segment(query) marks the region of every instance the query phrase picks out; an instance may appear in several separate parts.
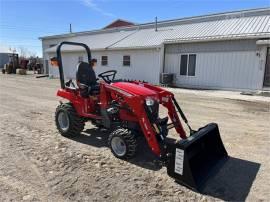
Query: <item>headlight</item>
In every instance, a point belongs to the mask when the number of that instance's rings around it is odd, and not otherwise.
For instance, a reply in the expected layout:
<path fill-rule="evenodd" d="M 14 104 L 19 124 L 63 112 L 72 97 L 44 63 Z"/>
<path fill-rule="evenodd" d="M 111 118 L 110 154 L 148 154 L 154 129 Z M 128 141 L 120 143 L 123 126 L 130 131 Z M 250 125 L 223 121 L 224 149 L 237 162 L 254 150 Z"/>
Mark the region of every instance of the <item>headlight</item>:
<path fill-rule="evenodd" d="M 153 106 L 155 102 L 152 98 L 146 98 L 146 105 L 149 107 Z"/>

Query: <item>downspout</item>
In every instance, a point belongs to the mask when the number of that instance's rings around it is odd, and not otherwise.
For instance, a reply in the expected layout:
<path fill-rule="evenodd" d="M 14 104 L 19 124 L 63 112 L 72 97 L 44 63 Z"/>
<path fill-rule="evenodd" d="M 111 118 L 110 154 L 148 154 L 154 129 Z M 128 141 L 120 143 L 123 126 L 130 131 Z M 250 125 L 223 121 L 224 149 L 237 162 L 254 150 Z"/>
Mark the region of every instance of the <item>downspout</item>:
<path fill-rule="evenodd" d="M 165 52 L 166 50 L 165 45 L 166 44 L 162 43 L 162 55 L 163 53 L 162 58 L 162 73 L 164 73 L 165 69 Z"/>
<path fill-rule="evenodd" d="M 160 49 L 160 54 L 159 52 L 160 57 L 159 61 L 160 59 L 160 64 L 159 79 L 159 84 L 161 80 L 160 76 L 162 72 L 163 73 L 164 73 L 165 67 L 164 68 L 165 64 L 165 47 L 164 43 L 162 43 Z"/>

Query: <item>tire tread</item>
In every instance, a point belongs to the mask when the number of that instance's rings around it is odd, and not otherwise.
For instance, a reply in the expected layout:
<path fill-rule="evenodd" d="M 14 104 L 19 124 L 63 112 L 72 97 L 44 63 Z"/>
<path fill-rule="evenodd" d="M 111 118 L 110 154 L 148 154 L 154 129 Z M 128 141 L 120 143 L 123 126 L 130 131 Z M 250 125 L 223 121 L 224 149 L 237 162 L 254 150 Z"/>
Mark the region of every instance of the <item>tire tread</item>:
<path fill-rule="evenodd" d="M 109 146 L 112 152 L 117 158 L 124 159 L 128 159 L 132 158 L 136 155 L 137 149 L 137 142 L 136 137 L 133 131 L 127 129 L 121 128 L 116 128 L 110 135 L 108 141 Z M 123 138 L 127 145 L 127 153 L 122 157 L 117 156 L 113 151 L 111 145 L 111 141 L 113 137 L 114 137 L 117 136 Z"/>
<path fill-rule="evenodd" d="M 76 111 L 71 103 L 62 103 L 64 104 L 60 104 L 56 109 L 55 116 L 55 120 L 57 128 L 61 134 L 62 136 L 69 137 L 74 137 L 78 135 L 84 128 L 85 124 L 85 122 L 83 118 L 79 117 Z M 68 113 L 70 121 L 69 123 L 70 125 L 69 130 L 65 132 L 61 130 L 57 121 L 57 116 L 60 111 L 65 111 Z"/>

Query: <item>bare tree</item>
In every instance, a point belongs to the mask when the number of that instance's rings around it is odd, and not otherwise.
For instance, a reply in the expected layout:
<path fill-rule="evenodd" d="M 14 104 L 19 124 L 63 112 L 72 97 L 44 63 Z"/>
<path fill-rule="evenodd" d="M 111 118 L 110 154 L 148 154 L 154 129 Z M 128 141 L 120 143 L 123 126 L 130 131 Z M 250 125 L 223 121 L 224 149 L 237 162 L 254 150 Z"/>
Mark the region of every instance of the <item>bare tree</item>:
<path fill-rule="evenodd" d="M 18 46 L 18 51 L 20 59 L 24 59 L 27 58 L 27 57 L 29 53 L 28 49 L 26 47 L 20 46 L 19 48 Z"/>
<path fill-rule="evenodd" d="M 37 53 L 33 51 L 29 51 L 29 53 L 28 57 L 30 58 L 33 57 L 31 58 L 36 58 L 37 57 Z"/>
<path fill-rule="evenodd" d="M 23 59 L 36 58 L 37 54 L 35 53 L 37 52 L 31 51 L 27 48 L 23 46 L 19 46 L 18 48 L 18 52 L 20 59 Z"/>

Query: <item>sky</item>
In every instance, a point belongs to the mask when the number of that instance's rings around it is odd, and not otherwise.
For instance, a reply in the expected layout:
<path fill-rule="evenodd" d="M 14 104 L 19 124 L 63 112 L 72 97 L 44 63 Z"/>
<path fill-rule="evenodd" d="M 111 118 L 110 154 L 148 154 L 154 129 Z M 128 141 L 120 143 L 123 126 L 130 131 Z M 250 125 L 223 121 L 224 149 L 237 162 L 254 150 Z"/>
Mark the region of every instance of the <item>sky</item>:
<path fill-rule="evenodd" d="M 246 9 L 270 7 L 270 0 L 128 0 L 38 0 L 0 0 L 0 51 L 7 50 L 14 50 L 18 51 L 24 49 L 31 55 L 42 56 L 42 52 L 41 41 L 37 38 L 44 36 L 67 33 L 69 32 L 69 24 L 72 23 L 72 32 L 84 31 L 103 28 L 111 22 L 119 18 L 138 23 L 152 22 L 157 15 L 158 20 L 165 20 L 193 16 Z"/>

